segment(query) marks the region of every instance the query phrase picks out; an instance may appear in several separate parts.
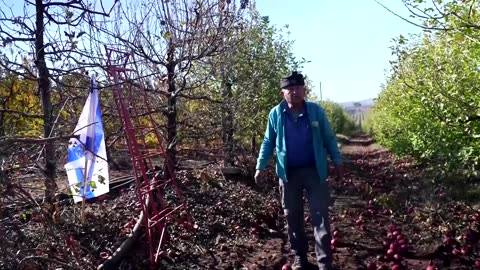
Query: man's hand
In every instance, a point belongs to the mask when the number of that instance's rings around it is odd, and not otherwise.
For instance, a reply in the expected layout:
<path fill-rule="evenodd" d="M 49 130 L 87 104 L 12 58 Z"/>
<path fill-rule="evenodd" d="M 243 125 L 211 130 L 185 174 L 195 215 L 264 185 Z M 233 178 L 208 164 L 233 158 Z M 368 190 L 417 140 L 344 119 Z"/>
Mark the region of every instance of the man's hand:
<path fill-rule="evenodd" d="M 264 177 L 264 170 L 256 170 L 255 177 L 254 176 L 255 180 L 255 182 L 258 186 L 262 181 L 263 183 Z"/>
<path fill-rule="evenodd" d="M 334 165 L 335 177 L 337 181 L 344 179 L 343 178 L 344 172 L 344 168 L 343 164 L 336 164 Z"/>

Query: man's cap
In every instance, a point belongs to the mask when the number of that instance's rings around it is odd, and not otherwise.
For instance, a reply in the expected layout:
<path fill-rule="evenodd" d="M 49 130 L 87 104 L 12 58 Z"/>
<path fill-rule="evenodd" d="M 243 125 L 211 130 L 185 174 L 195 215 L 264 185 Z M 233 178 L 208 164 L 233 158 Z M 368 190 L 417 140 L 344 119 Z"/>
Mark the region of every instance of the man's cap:
<path fill-rule="evenodd" d="M 301 74 L 296 71 L 292 71 L 292 72 L 289 76 L 281 78 L 280 82 L 280 86 L 281 88 L 285 88 L 295 86 L 304 86 L 305 84 L 304 78 L 302 74 Z"/>

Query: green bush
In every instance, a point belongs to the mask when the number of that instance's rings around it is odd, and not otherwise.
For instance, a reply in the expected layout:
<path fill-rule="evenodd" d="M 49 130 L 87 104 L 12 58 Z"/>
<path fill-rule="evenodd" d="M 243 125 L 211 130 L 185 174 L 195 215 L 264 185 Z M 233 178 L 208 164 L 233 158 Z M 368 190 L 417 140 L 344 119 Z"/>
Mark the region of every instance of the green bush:
<path fill-rule="evenodd" d="M 358 128 L 355 122 L 351 116 L 337 103 L 330 101 L 320 101 L 319 104 L 324 109 L 331 124 L 332 128 L 337 134 L 341 134 L 351 136 Z"/>
<path fill-rule="evenodd" d="M 480 47 L 478 43 L 459 36 L 452 36 L 448 33 L 425 34 L 421 40 L 408 44 L 405 39 L 399 39 L 394 50 L 398 57 L 393 66 L 394 72 L 380 95 L 367 120 L 366 130 L 372 134 L 379 143 L 387 147 L 393 152 L 399 155 L 409 155 L 422 162 L 437 166 L 445 173 L 452 173 L 468 175 L 476 175 L 480 164 L 480 111 L 477 107 L 480 103 L 480 94 L 478 87 L 480 80 L 478 65 L 478 54 Z"/>

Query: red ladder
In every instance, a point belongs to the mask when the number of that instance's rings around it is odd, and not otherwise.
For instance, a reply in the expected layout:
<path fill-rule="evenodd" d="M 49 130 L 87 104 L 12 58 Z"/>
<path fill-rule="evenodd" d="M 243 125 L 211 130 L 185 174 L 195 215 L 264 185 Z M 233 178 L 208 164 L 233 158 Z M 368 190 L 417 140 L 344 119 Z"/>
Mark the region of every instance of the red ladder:
<path fill-rule="evenodd" d="M 168 161 L 165 149 L 162 145 L 164 141 L 160 133 L 160 128 L 158 124 L 160 113 L 153 110 L 151 104 L 158 96 L 147 92 L 141 82 L 136 83 L 129 83 L 128 73 L 134 74 L 138 78 L 138 73 L 133 69 L 128 69 L 129 61 L 133 54 L 105 47 L 107 59 L 106 68 L 108 74 L 113 82 L 113 96 L 125 133 L 126 139 L 136 181 L 136 190 L 138 199 L 143 211 L 149 249 L 150 260 L 152 269 L 158 264 L 160 256 L 165 251 L 161 249 L 167 234 L 166 229 L 173 221 L 187 229 L 192 229 L 192 217 L 186 208 L 185 199 L 177 184 L 172 164 Z M 167 173 L 163 174 L 152 169 L 162 161 Z M 157 146 L 153 149 L 147 147 L 147 136 Z M 170 191 L 168 199 L 164 196 Z M 115 65 L 114 61 L 120 64 Z"/>

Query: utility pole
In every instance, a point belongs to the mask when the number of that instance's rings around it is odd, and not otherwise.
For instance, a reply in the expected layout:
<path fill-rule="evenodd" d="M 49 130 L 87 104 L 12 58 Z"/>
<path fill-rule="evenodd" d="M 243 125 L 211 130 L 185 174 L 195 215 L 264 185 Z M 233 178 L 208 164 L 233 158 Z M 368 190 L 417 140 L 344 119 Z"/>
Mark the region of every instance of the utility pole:
<path fill-rule="evenodd" d="M 320 101 L 323 101 L 322 96 L 322 84 L 320 80 L 320 86 L 319 84 L 320 88 L 319 86 L 320 96 Z"/>

